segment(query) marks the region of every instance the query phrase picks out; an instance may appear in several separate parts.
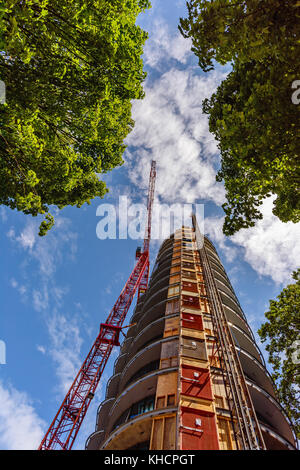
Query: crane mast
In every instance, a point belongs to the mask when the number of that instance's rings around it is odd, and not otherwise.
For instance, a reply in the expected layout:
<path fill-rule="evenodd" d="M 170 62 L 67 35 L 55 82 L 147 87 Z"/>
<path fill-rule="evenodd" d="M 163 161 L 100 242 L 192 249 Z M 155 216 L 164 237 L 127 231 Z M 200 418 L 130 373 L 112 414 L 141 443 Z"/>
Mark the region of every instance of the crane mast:
<path fill-rule="evenodd" d="M 151 234 L 151 222 L 156 176 L 156 162 L 152 160 L 149 182 L 147 207 L 148 217 L 145 233 L 143 251 L 137 250 L 136 256 L 137 262 L 122 291 L 105 322 L 101 324 L 99 333 L 52 422 L 40 445 L 38 450 L 71 450 L 87 411 L 92 400 L 106 364 L 114 346 L 119 346 L 119 336 L 125 318 L 137 290 L 139 296 L 146 291 L 148 285 L 149 269 L 149 246 Z"/>

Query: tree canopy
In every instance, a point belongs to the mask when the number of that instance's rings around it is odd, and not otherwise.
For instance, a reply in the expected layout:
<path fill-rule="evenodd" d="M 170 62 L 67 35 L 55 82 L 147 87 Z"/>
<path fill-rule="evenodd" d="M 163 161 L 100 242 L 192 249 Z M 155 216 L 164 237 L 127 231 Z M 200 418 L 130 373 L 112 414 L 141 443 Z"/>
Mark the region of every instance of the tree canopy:
<path fill-rule="evenodd" d="M 262 217 L 259 207 L 265 198 L 272 194 L 276 195 L 273 212 L 284 222 L 291 221 L 296 222 L 300 220 L 300 164 L 299 107 L 292 101 L 293 85 L 300 75 L 299 42 L 299 27 L 300 3 L 293 0 L 271 0 L 267 2 L 256 0 L 235 1 L 231 0 L 193 0 L 188 3 L 188 18 L 180 20 L 179 28 L 184 37 L 191 37 L 193 45 L 192 49 L 198 58 L 200 67 L 205 71 L 212 70 L 217 62 L 223 65 L 230 62 L 232 66 L 232 70 L 210 99 L 203 100 L 203 111 L 209 115 L 209 125 L 219 144 L 221 155 L 221 168 L 217 176 L 218 181 L 224 181 L 227 201 L 223 206 L 226 215 L 223 230 L 226 235 L 231 235 L 240 229 L 254 225 L 256 220 Z"/>
<path fill-rule="evenodd" d="M 298 438 L 300 438 L 300 409 L 299 405 L 300 375 L 300 270 L 293 272 L 293 277 L 296 282 L 285 287 L 277 298 L 279 300 L 271 300 L 269 310 L 265 315 L 267 321 L 261 327 L 258 332 L 263 342 L 267 341 L 266 349 L 269 355 L 269 361 L 273 367 L 273 377 L 277 387 L 278 397 L 280 402 L 284 407 L 295 428 Z"/>
<path fill-rule="evenodd" d="M 48 207 L 54 205 L 60 209 L 67 205 L 74 205 L 78 207 L 96 197 L 103 197 L 107 190 L 105 183 L 100 179 L 100 175 L 123 163 L 124 139 L 134 126 L 131 116 L 131 100 L 144 98 L 142 83 L 145 78 L 141 56 L 147 35 L 136 23 L 137 14 L 151 6 L 148 0 L 116 0 L 109 2 L 102 0 L 85 1 L 81 0 L 8 0 L 3 2 L 0 11 L 0 29 L 2 33 L 0 40 L 0 79 L 6 84 L 6 104 L 0 104 L 0 203 L 32 215 L 47 214 L 40 228 L 40 235 L 44 235 L 54 222 Z"/>

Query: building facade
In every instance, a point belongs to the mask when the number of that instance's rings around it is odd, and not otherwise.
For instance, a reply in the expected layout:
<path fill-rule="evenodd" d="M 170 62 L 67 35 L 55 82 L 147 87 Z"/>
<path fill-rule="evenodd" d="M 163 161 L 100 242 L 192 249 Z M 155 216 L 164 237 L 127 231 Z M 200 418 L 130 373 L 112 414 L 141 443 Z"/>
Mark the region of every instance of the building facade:
<path fill-rule="evenodd" d="M 295 449 L 295 440 L 292 429 L 275 395 L 273 384 L 251 330 L 213 244 L 206 238 L 202 238 L 194 220 L 194 228 L 183 227 L 161 245 L 146 294 L 141 296 L 131 319 L 131 324 L 114 365 L 114 373 L 108 382 L 105 399 L 98 408 L 95 432 L 87 439 L 86 450 L 125 450 L 134 449 L 165 450 L 182 450 Z"/>

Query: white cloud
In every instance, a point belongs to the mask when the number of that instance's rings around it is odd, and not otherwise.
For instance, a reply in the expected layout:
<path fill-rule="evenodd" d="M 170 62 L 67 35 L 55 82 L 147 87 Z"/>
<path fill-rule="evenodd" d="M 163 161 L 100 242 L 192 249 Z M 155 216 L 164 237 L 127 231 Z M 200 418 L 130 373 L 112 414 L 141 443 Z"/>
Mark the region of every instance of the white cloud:
<path fill-rule="evenodd" d="M 191 40 L 183 38 L 183 37 L 179 32 L 171 35 L 167 24 L 161 19 L 156 19 L 153 24 L 150 37 L 146 43 L 144 49 L 144 63 L 151 67 L 159 69 L 164 66 L 165 61 L 169 59 L 173 59 L 181 63 L 185 64 L 190 54 L 191 44 Z"/>
<path fill-rule="evenodd" d="M 25 295 L 27 292 L 27 287 L 26 289 L 25 285 L 21 285 L 14 279 L 16 278 L 12 278 L 10 281 L 11 286 L 15 289 L 17 289 L 20 294 L 22 298 L 22 300 L 25 300 Z"/>
<path fill-rule="evenodd" d="M 222 230 L 223 229 L 224 217 L 208 217 L 204 219 L 204 229 L 205 233 L 212 241 L 217 243 L 219 248 L 227 259 L 231 263 L 238 254 L 238 250 L 232 245 L 228 246 L 227 240 Z"/>
<path fill-rule="evenodd" d="M 145 90 L 146 96 L 144 100 L 133 102 L 133 117 L 135 121 L 135 128 L 126 141 L 130 147 L 126 154 L 129 165 L 129 178 L 139 187 L 147 187 L 151 159 L 157 160 L 157 170 L 156 195 L 161 197 L 164 202 L 194 202 L 200 199 L 212 200 L 219 205 L 224 202 L 225 193 L 223 185 L 215 180 L 216 171 L 215 165 L 218 161 L 218 153 L 215 140 L 209 132 L 207 116 L 202 113 L 202 100 L 213 93 L 224 74 L 213 72 L 209 76 L 197 75 L 191 68 L 186 70 L 173 69 L 165 73 L 151 85 L 146 85 Z"/>
<path fill-rule="evenodd" d="M 44 284 L 42 288 L 40 290 L 34 289 L 33 292 L 33 305 L 36 311 L 40 312 L 45 310 L 48 308 L 49 304 L 49 296 L 48 289 L 46 284 Z"/>
<path fill-rule="evenodd" d="M 48 320 L 48 329 L 51 341 L 51 345 L 49 348 L 49 352 L 56 366 L 56 374 L 59 380 L 59 390 L 63 395 L 67 392 L 75 377 L 81 365 L 80 352 L 81 346 L 83 341 L 80 335 L 80 328 L 76 319 L 74 318 L 71 319 L 57 313 L 54 313 Z"/>
<path fill-rule="evenodd" d="M 13 277 L 10 282 L 12 287 L 15 288 L 19 287 L 18 286 L 18 283 L 17 282 Z"/>
<path fill-rule="evenodd" d="M 37 345 L 37 350 L 43 354 L 47 353 L 46 352 L 46 348 L 45 347 L 41 345 Z"/>
<path fill-rule="evenodd" d="M 6 210 L 2 205 L 0 208 L 0 217 L 3 223 L 5 223 L 7 220 L 7 215 Z"/>
<path fill-rule="evenodd" d="M 46 423 L 39 418 L 28 396 L 23 392 L 18 391 L 14 387 L 5 385 L 0 380 L 0 400 L 1 404 L 0 411 L 0 445 L 2 449 L 13 450 L 27 450 L 36 449 L 40 443 L 45 431 Z"/>
<path fill-rule="evenodd" d="M 24 229 L 21 233 L 20 236 L 16 238 L 16 242 L 17 240 L 25 249 L 27 248 L 32 249 L 34 245 L 36 242 L 37 233 L 36 232 L 36 226 L 37 225 L 32 222 L 26 225 Z"/>
<path fill-rule="evenodd" d="M 51 277 L 55 271 L 57 266 L 63 259 L 67 255 L 73 259 L 77 249 L 77 234 L 70 230 L 70 220 L 61 216 L 57 215 L 55 219 L 55 227 L 44 237 L 38 237 L 39 226 L 39 222 L 36 220 L 27 219 L 24 227 L 21 231 L 20 235 L 17 235 L 13 226 L 7 233 L 7 237 L 27 252 L 27 261 L 36 260 L 39 266 L 40 274 L 44 277 Z M 68 251 L 63 249 L 66 244 L 68 247 Z"/>
<path fill-rule="evenodd" d="M 23 266 L 24 270 L 23 274 L 28 280 L 35 281 L 35 285 L 27 285 L 31 292 L 31 297 L 34 309 L 42 314 L 50 337 L 50 344 L 47 348 L 48 353 L 54 362 L 59 383 L 58 390 L 64 394 L 71 384 L 80 366 L 79 354 L 82 341 L 76 317 L 70 319 L 65 315 L 58 314 L 57 310 L 62 307 L 64 297 L 68 291 L 68 287 L 55 285 L 55 271 L 67 257 L 73 259 L 77 249 L 77 234 L 70 231 L 70 220 L 57 215 L 55 227 L 44 237 L 38 237 L 38 221 L 26 220 L 25 226 L 19 235 L 16 235 L 15 228 L 11 228 L 7 235 L 20 249 L 26 251 L 26 262 Z M 16 288 L 21 292 L 24 288 L 12 277 L 11 282 L 12 287 Z M 39 275 L 37 280 L 32 278 L 32 272 L 35 267 Z M 46 350 L 43 346 L 37 346 L 38 351 L 44 354 Z"/>
<path fill-rule="evenodd" d="M 211 217 L 205 218 L 205 231 L 218 246 L 222 250 L 228 261 L 233 261 L 236 255 L 240 259 L 242 255 L 245 261 L 261 276 L 269 276 L 276 284 L 291 282 L 291 274 L 293 270 L 297 269 L 299 265 L 300 253 L 299 238 L 300 240 L 300 224 L 286 223 L 281 222 L 272 212 L 273 202 L 273 198 L 267 198 L 261 207 L 264 218 L 256 222 L 255 226 L 247 229 L 242 229 L 230 238 L 231 244 L 222 232 L 224 217 Z"/>
<path fill-rule="evenodd" d="M 13 227 L 11 227 L 8 231 L 6 235 L 8 235 L 6 236 L 12 240 L 15 238 L 15 231 Z"/>
<path fill-rule="evenodd" d="M 37 224 L 32 221 L 27 221 L 27 222 L 24 228 L 21 232 L 19 236 L 16 236 L 15 230 L 12 226 L 7 233 L 8 238 L 16 242 L 22 247 L 27 250 L 27 247 L 30 251 L 33 247 L 36 241 L 36 236 Z"/>
<path fill-rule="evenodd" d="M 260 275 L 269 276 L 277 283 L 283 283 L 291 280 L 290 274 L 299 266 L 300 254 L 300 247 L 299 243 L 300 237 L 300 224 L 286 223 L 281 222 L 272 212 L 273 202 L 273 198 L 268 198 L 262 206 L 263 219 L 256 222 L 255 227 L 241 230 L 233 236 L 231 238 L 234 243 L 244 248 L 244 255 L 245 259 Z"/>

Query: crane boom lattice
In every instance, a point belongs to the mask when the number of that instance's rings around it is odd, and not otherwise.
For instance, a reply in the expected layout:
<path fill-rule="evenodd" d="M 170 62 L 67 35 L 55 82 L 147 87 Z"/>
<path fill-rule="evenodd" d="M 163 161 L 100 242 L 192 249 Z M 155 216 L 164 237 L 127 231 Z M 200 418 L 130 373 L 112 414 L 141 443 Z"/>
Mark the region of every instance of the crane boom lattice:
<path fill-rule="evenodd" d="M 71 450 L 75 440 L 95 392 L 111 352 L 114 346 L 119 346 L 119 335 L 125 318 L 137 290 L 139 295 L 147 289 L 149 273 L 149 247 L 151 232 L 151 225 L 152 207 L 154 195 L 156 172 L 156 162 L 152 161 L 149 181 L 148 202 L 147 206 L 148 210 L 148 218 L 145 235 L 143 252 L 140 252 L 135 266 L 121 293 L 113 307 L 105 323 L 100 324 L 100 332 L 90 350 L 77 375 L 39 447 L 39 450 Z"/>

